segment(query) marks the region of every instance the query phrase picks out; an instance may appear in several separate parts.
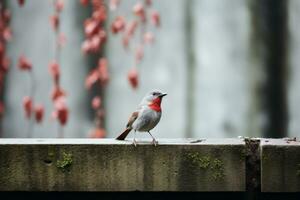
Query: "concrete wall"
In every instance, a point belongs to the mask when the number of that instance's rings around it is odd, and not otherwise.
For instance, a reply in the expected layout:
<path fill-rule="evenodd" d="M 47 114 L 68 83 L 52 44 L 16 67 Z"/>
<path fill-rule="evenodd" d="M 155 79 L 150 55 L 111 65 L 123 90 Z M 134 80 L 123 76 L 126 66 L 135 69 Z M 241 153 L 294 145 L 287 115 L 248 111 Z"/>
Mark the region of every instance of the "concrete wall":
<path fill-rule="evenodd" d="M 300 142 L 295 140 L 286 138 L 287 139 L 160 139 L 158 147 L 151 145 L 151 141 L 146 139 L 138 141 L 139 145 L 135 148 L 131 140 L 119 141 L 107 139 L 0 139 L 0 191 L 137 191 L 240 191 L 285 192 L 300 192 L 300 162 L 299 158 Z"/>
<path fill-rule="evenodd" d="M 300 192 L 300 142 L 292 140 L 286 139 L 262 139 L 261 142 L 261 188 L 263 192 Z"/>
<path fill-rule="evenodd" d="M 193 140 L 159 140 L 159 146 L 153 147 L 149 141 L 139 141 L 137 148 L 129 141 L 122 142 L 109 139 L 95 140 L 79 139 L 69 140 L 49 139 L 21 140 L 2 139 L 0 143 L 0 191 L 6 190 L 44 191 L 138 191 L 245 191 L 245 181 L 244 142 L 240 140 L 203 140 L 202 142 Z"/>

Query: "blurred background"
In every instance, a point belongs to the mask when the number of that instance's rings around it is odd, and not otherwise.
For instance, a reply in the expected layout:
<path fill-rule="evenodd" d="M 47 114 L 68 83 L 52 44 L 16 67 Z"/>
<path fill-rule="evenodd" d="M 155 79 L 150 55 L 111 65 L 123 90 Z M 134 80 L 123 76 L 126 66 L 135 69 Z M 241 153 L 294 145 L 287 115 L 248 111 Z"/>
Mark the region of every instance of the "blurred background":
<path fill-rule="evenodd" d="M 81 1 L 65 0 L 63 9 L 60 14 L 59 30 L 66 36 L 66 44 L 60 51 L 59 61 L 61 69 L 60 83 L 67 95 L 66 101 L 69 111 L 68 121 L 64 127 L 64 137 L 91 137 L 91 133 L 95 128 L 95 112 L 91 107 L 91 100 L 95 94 L 100 93 L 104 112 L 101 128 L 107 131 L 100 137 L 116 137 L 124 128 L 130 114 L 134 111 L 144 95 L 154 87 L 168 93 L 162 103 L 163 114 L 160 124 L 151 132 L 158 138 L 178 138 L 187 137 L 202 138 L 247 136 L 248 137 L 288 137 L 300 136 L 300 110 L 298 106 L 300 99 L 300 69 L 298 65 L 300 61 L 300 1 L 296 0 L 283 1 L 277 0 L 153 0 L 150 8 L 159 11 L 161 23 L 159 29 L 148 25 L 146 29 L 155 35 L 154 44 L 144 47 L 144 57 L 136 67 L 138 71 L 138 87 L 134 90 L 128 80 L 128 72 L 136 65 L 133 53 L 122 47 L 122 36 L 109 33 L 102 53 L 108 60 L 109 82 L 105 88 L 87 90 L 84 85 L 91 68 L 97 66 L 97 56 L 83 54 L 81 45 L 85 39 L 84 21 L 91 16 L 92 10 L 89 6 L 83 6 Z M 27 0 L 21 7 L 18 0 L 6 0 L 5 5 L 11 12 L 10 27 L 13 35 L 11 41 L 7 42 L 6 52 L 11 61 L 5 80 L 3 96 L 5 111 L 1 120 L 1 137 L 27 137 L 26 132 L 29 122 L 25 117 L 22 102 L 23 97 L 29 94 L 31 89 L 30 76 L 17 68 L 19 56 L 23 53 L 32 62 L 35 84 L 35 101 L 43 104 L 45 109 L 43 122 L 32 125 L 30 137 L 57 137 L 60 126 L 51 116 L 53 105 L 50 95 L 54 82 L 49 74 L 48 64 L 56 55 L 55 34 L 49 22 L 49 18 L 54 12 L 53 1 Z M 106 28 L 110 30 L 110 25 L 117 15 L 121 15 L 128 19 L 135 18 L 131 8 L 140 0 L 121 0 L 117 10 L 107 12 Z M 138 137 L 148 137 L 148 134 L 139 134 Z"/>

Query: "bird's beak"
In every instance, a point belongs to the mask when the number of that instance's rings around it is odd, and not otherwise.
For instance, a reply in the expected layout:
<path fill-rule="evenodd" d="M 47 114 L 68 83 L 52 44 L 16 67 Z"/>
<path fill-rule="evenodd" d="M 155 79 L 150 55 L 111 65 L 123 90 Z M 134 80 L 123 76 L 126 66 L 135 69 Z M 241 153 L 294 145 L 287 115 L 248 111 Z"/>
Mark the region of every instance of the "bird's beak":
<path fill-rule="evenodd" d="M 163 93 L 159 95 L 159 97 L 163 97 L 167 95 L 166 93 Z"/>

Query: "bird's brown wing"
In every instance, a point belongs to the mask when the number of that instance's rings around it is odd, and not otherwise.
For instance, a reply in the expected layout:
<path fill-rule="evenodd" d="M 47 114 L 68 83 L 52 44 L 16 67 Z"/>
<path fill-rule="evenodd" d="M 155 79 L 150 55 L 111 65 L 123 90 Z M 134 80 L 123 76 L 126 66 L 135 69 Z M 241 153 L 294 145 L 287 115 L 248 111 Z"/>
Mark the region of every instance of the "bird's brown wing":
<path fill-rule="evenodd" d="M 131 128 L 132 125 L 135 120 L 137 119 L 138 115 L 138 111 L 134 112 L 133 112 L 129 119 L 129 120 L 126 126 L 127 128 Z"/>
<path fill-rule="evenodd" d="M 126 129 L 115 139 L 120 140 L 124 140 L 132 129 L 132 125 L 135 120 L 137 119 L 138 115 L 138 111 L 134 112 L 133 112 L 129 119 L 128 124 L 127 122 Z"/>

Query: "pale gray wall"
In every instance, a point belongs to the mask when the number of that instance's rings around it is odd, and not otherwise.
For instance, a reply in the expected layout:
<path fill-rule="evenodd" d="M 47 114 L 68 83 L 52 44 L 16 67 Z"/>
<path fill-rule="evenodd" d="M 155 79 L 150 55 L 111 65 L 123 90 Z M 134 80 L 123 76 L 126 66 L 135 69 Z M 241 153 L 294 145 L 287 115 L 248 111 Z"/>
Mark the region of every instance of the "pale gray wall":
<path fill-rule="evenodd" d="M 300 75 L 299 59 L 300 51 L 300 36 L 299 32 L 300 18 L 300 1 L 294 0 L 289 0 L 289 15 L 290 39 L 289 43 L 290 47 L 289 62 L 290 66 L 289 77 L 290 78 L 289 85 L 288 95 L 289 111 L 289 117 L 290 121 L 289 126 L 289 136 L 300 136 L 300 111 L 299 107 L 300 97 L 300 83 L 299 85 Z"/>
<path fill-rule="evenodd" d="M 248 0 L 228 0 L 224 1 L 196 0 L 191 1 L 177 0 L 154 1 L 153 7 L 161 13 L 162 25 L 160 29 L 152 29 L 157 37 L 154 45 L 146 48 L 144 61 L 138 67 L 140 74 L 140 86 L 136 91 L 132 90 L 127 81 L 127 72 L 134 65 L 133 54 L 124 51 L 121 45 L 121 36 L 109 36 L 107 47 L 107 57 L 109 58 L 110 82 L 105 92 L 106 122 L 109 137 L 114 137 L 123 130 L 130 114 L 136 107 L 145 93 L 155 87 L 169 93 L 162 103 L 163 111 L 161 122 L 153 131 L 155 137 L 234 137 L 239 135 L 256 136 L 261 136 L 265 120 L 265 115 L 260 109 L 259 97 L 257 91 L 265 76 L 262 69 L 263 64 L 258 57 L 253 57 L 251 34 L 251 23 L 249 5 Z M 4 137 L 23 137 L 27 126 L 21 104 L 23 96 L 29 94 L 29 80 L 27 74 L 19 71 L 16 65 L 18 56 L 23 52 L 32 60 L 37 82 L 37 90 L 36 101 L 46 104 L 46 118 L 42 125 L 35 125 L 33 137 L 57 137 L 57 124 L 49 119 L 52 106 L 49 95 L 52 86 L 52 82 L 48 73 L 48 64 L 54 54 L 54 34 L 49 24 L 49 17 L 53 12 L 52 1 L 27 0 L 24 8 L 20 8 L 15 1 L 8 1 L 12 11 L 12 19 L 11 26 L 15 35 L 9 46 L 8 52 L 13 62 L 7 79 L 5 100 L 7 112 L 4 118 Z M 84 88 L 84 79 L 91 66 L 90 58 L 82 55 L 80 48 L 83 37 L 82 22 L 88 14 L 86 9 L 80 7 L 79 1 L 66 0 L 66 5 L 61 18 L 62 30 L 67 35 L 67 43 L 61 52 L 62 64 L 62 85 L 68 93 L 68 104 L 70 108 L 70 118 L 65 131 L 67 137 L 86 137 L 93 124 L 89 116 L 89 94 Z M 289 89 L 290 135 L 299 135 L 299 119 L 298 104 L 300 96 L 300 90 L 297 83 L 300 75 L 298 54 L 300 49 L 299 42 L 298 26 L 300 5 L 298 1 L 292 0 L 289 6 L 290 14 L 289 18 L 290 32 L 290 85 Z M 132 18 L 131 11 L 134 0 L 123 0 L 122 5 L 118 13 L 124 13 L 127 18 Z M 188 76 L 193 69 L 194 79 Z M 112 13 L 109 20 L 112 20 L 116 13 Z M 145 134 L 138 137 L 149 137 Z M 190 27 L 186 26 L 189 19 Z M 186 133 L 189 126 L 190 133 Z M 194 87 L 190 88 L 191 83 Z"/>
<path fill-rule="evenodd" d="M 196 121 L 194 129 L 194 135 L 217 137 L 230 137 L 240 135 L 259 136 L 261 131 L 259 114 L 255 102 L 257 98 L 253 89 L 258 82 L 259 77 L 256 76 L 258 68 L 250 62 L 252 58 L 250 48 L 251 19 L 247 1 L 234 0 L 228 1 L 217 1 L 203 0 L 201 1 L 194 1 L 194 5 L 192 11 L 194 19 L 194 26 L 195 55 L 196 61 L 195 65 L 196 69 L 196 98 L 195 115 Z"/>

